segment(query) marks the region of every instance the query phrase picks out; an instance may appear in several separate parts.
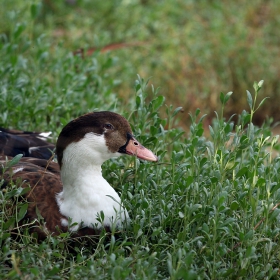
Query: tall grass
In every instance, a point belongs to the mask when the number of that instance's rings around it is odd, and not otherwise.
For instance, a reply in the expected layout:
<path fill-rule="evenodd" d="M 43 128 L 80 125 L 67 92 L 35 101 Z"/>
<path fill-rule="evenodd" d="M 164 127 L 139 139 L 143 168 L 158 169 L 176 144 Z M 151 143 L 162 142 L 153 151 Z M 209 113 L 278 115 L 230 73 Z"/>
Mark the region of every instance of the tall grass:
<path fill-rule="evenodd" d="M 40 17 L 41 2 L 32 2 L 27 8 L 18 1 L 11 1 L 9 11 L 6 15 L 5 31 L 1 38 L 0 89 L 0 125 L 28 130 L 51 130 L 55 139 L 64 124 L 80 114 L 95 110 L 112 110 L 124 115 L 129 121 L 137 138 L 159 156 L 159 163 L 146 163 L 130 157 L 124 157 L 106 162 L 103 166 L 104 176 L 121 195 L 132 221 L 131 227 L 115 236 L 107 236 L 103 232 L 98 242 L 75 243 L 70 234 L 61 234 L 58 238 L 50 237 L 42 243 L 35 242 L 28 233 L 28 224 L 19 227 L 18 223 L 23 217 L 26 210 L 26 202 L 20 198 L 24 191 L 19 184 L 12 184 L 1 189 L 0 220 L 0 279 L 55 279 L 59 278 L 120 279 L 277 279 L 279 275 L 279 233 L 280 167 L 278 138 L 272 134 L 269 121 L 261 127 L 254 124 L 254 116 L 267 104 L 261 100 L 268 95 L 273 83 L 266 82 L 266 88 L 262 89 L 263 82 L 255 82 L 251 91 L 242 90 L 219 94 L 219 87 L 232 89 L 226 85 L 227 73 L 216 82 L 206 79 L 202 81 L 191 79 L 188 83 L 197 83 L 215 91 L 215 117 L 210 124 L 200 101 L 201 109 L 192 109 L 189 117 L 182 117 L 182 102 L 178 102 L 181 107 L 168 105 L 165 88 L 161 89 L 154 88 L 149 81 L 138 76 L 133 87 L 132 83 L 137 72 L 147 70 L 146 77 L 153 73 L 156 82 L 162 65 L 169 60 L 160 59 L 160 49 L 166 57 L 173 57 L 174 51 L 168 52 L 164 46 L 157 45 L 158 54 L 152 60 L 154 68 L 150 69 L 143 59 L 143 52 L 138 58 L 135 52 L 120 50 L 117 57 L 109 53 L 95 53 L 91 56 L 74 56 L 71 51 L 82 44 L 89 47 L 92 42 L 89 33 L 84 37 L 78 32 L 82 23 L 89 28 L 95 19 L 86 17 L 90 2 L 78 1 L 82 17 L 73 14 L 73 7 L 60 3 L 55 3 Z M 127 18 L 137 21 L 136 11 L 147 28 L 142 30 L 137 38 L 145 41 L 154 31 L 172 27 L 159 25 L 159 10 L 150 9 L 160 4 L 163 12 L 176 15 L 183 4 L 178 0 L 179 6 L 148 2 L 143 8 L 148 7 L 146 13 L 132 1 L 114 2 L 115 6 L 104 1 L 97 4 L 99 11 L 97 25 L 106 26 L 101 19 L 106 14 L 111 21 L 110 30 L 98 36 L 100 46 L 111 41 L 115 21 L 119 21 L 119 12 L 134 7 L 131 13 L 122 14 L 123 27 L 115 31 L 114 40 L 120 40 Z M 203 55 L 194 57 L 203 65 L 206 60 L 207 48 L 203 44 L 194 46 L 192 50 Z M 235 111 L 235 121 L 225 112 L 232 111 L 232 98 L 245 100 L 244 106 Z M 126 100 L 118 100 L 120 80 L 125 91 Z M 183 25 L 185 17 L 173 17 L 167 19 Z M 57 31 L 59 26 L 66 34 L 58 39 L 52 32 Z M 235 62 L 240 72 L 253 69 Z M 178 114 L 187 132 L 178 126 Z M 135 68 L 130 66 L 142 56 L 141 62 Z M 173 42 L 166 39 L 165 44 L 176 44 L 176 36 Z M 207 13 L 197 13 L 198 18 L 206 17 Z M 247 9 L 251 7 L 241 0 L 241 5 Z M 190 1 L 187 7 L 197 7 L 195 3 Z M 168 76 L 168 70 L 162 81 L 164 86 Z M 147 55 L 151 53 L 148 47 L 143 47 Z M 221 7 L 216 5 L 218 19 Z M 17 11 L 11 3 L 19 3 Z M 176 83 L 175 74 L 169 83 Z M 206 63 L 205 72 L 212 68 Z M 189 9 L 187 15 L 195 17 Z M 247 89 L 250 84 L 242 80 Z M 12 231 L 18 236 L 12 239 Z M 271 99 L 277 105 L 276 99 Z"/>
<path fill-rule="evenodd" d="M 239 123 L 235 125 L 222 117 L 223 111 L 232 93 L 220 94 L 221 106 L 220 113 L 210 127 L 210 139 L 204 137 L 203 121 L 205 116 L 201 116 L 199 109 L 191 117 L 190 135 L 183 135 L 181 130 L 172 128 L 172 121 L 179 110 L 164 106 L 164 98 L 154 89 L 152 101 L 147 102 L 147 83 L 139 77 L 136 81 L 134 111 L 123 113 L 129 118 L 135 132 L 144 144 L 151 147 L 159 156 L 159 164 L 140 163 L 138 159 L 124 158 L 104 163 L 104 175 L 112 185 L 122 193 L 122 197 L 132 219 L 132 225 L 116 239 L 112 236 L 109 240 L 102 236 L 96 246 L 78 244 L 74 248 L 74 252 L 68 252 L 66 245 L 71 241 L 71 235 L 63 234 L 57 238 L 51 237 L 39 244 L 33 241 L 26 230 L 18 229 L 19 240 L 11 239 L 11 231 L 24 212 L 24 205 L 15 202 L 22 191 L 18 186 L 11 186 L 2 191 L 1 232 L 1 272 L 2 277 L 9 278 L 27 277 L 31 278 L 50 279 L 58 277 L 75 278 L 79 277 L 125 279 L 166 279 L 276 279 L 279 271 L 279 244 L 278 240 L 279 228 L 279 158 L 272 153 L 279 148 L 277 137 L 272 136 L 269 128 L 265 126 L 260 128 L 252 124 L 252 115 L 245 111 L 239 117 Z M 255 83 L 255 92 L 253 96 L 248 92 L 248 101 L 253 114 L 259 105 L 253 102 L 263 82 Z M 162 118 L 158 113 L 158 108 L 166 107 L 166 118 Z M 14 212 L 7 212 L 8 207 L 14 201 Z"/>
<path fill-rule="evenodd" d="M 174 107 L 183 106 L 185 111 L 182 115 L 186 120 L 188 112 L 200 107 L 211 120 L 218 105 L 219 92 L 231 89 L 236 93 L 231 99 L 225 111 L 227 117 L 235 113 L 241 114 L 241 110 L 247 106 L 246 97 L 242 94 L 254 80 L 264 79 L 267 83 L 263 86 L 267 96 L 273 97 L 265 103 L 261 110 L 255 114 L 255 120 L 260 124 L 269 116 L 279 121 L 278 107 L 279 99 L 279 35 L 278 37 L 280 7 L 276 2 L 259 0 L 251 2 L 241 0 L 225 4 L 220 1 L 137 1 L 114 1 L 93 3 L 85 0 L 74 1 L 74 5 L 66 4 L 72 1 L 25 1 L 11 0 L 8 4 L 4 1 L 0 1 L 0 32 L 11 38 L 17 24 L 25 26 L 24 34 L 35 41 L 44 34 L 47 45 L 45 49 L 49 55 L 45 60 L 56 56 L 60 59 L 68 54 L 81 48 L 85 50 L 93 47 L 98 48 L 117 43 L 129 43 L 111 50 L 114 57 L 118 57 L 110 71 L 115 79 L 123 81 L 118 87 L 118 97 L 123 98 L 123 104 L 129 98 L 135 73 L 148 77 L 153 76 L 154 83 L 162 87 L 161 92 Z M 182 121 L 181 126 L 188 127 L 189 123 Z"/>

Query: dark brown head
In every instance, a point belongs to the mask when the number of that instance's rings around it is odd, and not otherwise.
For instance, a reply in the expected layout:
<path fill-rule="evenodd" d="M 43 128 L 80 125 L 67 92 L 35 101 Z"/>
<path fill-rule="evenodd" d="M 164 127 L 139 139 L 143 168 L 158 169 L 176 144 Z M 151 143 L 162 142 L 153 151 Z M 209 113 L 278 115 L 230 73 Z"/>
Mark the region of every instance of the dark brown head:
<path fill-rule="evenodd" d="M 135 155 L 140 158 L 152 161 L 157 161 L 157 157 L 149 150 L 143 147 L 133 136 L 131 128 L 127 120 L 117 113 L 106 111 L 89 113 L 72 120 L 62 130 L 59 136 L 56 147 L 56 151 L 59 165 L 62 166 L 63 160 L 63 153 L 66 148 L 73 143 L 77 143 L 83 140 L 88 143 L 90 143 L 89 152 L 90 155 L 90 149 L 95 146 L 100 153 L 104 157 L 103 161 L 113 156 L 117 156 L 121 153 L 126 154 Z M 106 144 L 105 151 L 103 151 L 103 147 L 99 148 L 103 142 Z M 107 150 L 109 155 L 103 155 L 107 153 Z"/>

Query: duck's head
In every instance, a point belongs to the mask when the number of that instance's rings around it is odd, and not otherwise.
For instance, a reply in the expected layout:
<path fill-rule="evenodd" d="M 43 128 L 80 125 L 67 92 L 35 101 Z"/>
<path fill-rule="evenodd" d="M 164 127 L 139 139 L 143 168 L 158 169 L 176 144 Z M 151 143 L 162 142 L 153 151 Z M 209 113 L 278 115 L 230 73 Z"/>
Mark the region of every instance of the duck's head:
<path fill-rule="evenodd" d="M 60 167 L 66 162 L 72 161 L 74 156 L 78 156 L 83 158 L 87 161 L 94 160 L 96 164 L 101 164 L 110 158 L 119 156 L 123 154 L 134 155 L 141 159 L 152 161 L 157 161 L 157 157 L 149 150 L 140 144 L 134 137 L 130 126 L 127 120 L 119 114 L 107 111 L 88 113 L 73 120 L 66 125 L 62 130 L 58 138 L 56 149 L 57 156 Z"/>

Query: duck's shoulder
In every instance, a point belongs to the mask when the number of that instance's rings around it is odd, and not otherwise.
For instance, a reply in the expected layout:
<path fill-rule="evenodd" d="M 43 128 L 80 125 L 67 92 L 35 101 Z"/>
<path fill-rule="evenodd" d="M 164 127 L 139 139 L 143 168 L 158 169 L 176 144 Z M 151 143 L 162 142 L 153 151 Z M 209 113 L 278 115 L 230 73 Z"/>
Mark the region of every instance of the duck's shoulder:
<path fill-rule="evenodd" d="M 55 162 L 48 160 L 24 157 L 20 159 L 17 163 L 10 166 L 11 161 L 11 157 L 0 156 L 0 161 L 2 174 L 6 184 L 10 182 L 17 182 L 21 180 L 23 186 L 33 188 L 33 193 L 37 193 L 36 198 L 44 195 L 44 192 L 50 192 L 51 189 L 58 193 L 62 190 L 62 184 L 60 178 L 60 174 L 59 165 Z"/>
<path fill-rule="evenodd" d="M 10 158 L 0 156 L 0 162 L 5 186 L 11 182 L 12 182 L 23 187 L 29 187 L 30 191 L 26 195 L 28 201 L 32 202 L 36 201 L 38 205 L 41 203 L 49 203 L 53 200 L 56 205 L 54 196 L 58 193 L 62 191 L 62 184 L 60 178 L 60 173 L 58 164 L 49 160 L 38 159 L 32 158 L 23 158 L 18 162 L 10 167 Z"/>

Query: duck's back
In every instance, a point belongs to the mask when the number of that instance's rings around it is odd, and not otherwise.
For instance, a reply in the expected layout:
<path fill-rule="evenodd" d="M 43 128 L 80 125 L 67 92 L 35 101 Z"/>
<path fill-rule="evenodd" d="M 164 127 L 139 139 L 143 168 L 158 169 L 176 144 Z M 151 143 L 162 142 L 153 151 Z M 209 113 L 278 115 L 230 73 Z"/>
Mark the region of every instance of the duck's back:
<path fill-rule="evenodd" d="M 0 127 L 0 155 L 4 155 L 13 157 L 19 154 L 23 154 L 24 157 L 31 157 L 45 159 L 49 159 L 52 155 L 55 147 L 56 146 L 48 142 L 48 138 L 46 137 L 44 133 L 39 133 L 22 131 L 5 129 Z"/>

